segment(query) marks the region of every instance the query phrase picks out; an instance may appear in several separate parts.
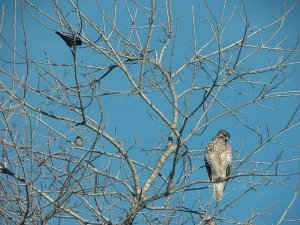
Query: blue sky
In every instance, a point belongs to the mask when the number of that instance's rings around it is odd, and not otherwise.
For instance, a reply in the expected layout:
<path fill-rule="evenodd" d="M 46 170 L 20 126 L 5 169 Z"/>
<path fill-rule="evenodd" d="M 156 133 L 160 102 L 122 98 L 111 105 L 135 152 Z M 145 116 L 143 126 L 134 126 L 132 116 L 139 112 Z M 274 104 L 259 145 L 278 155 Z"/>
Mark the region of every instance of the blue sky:
<path fill-rule="evenodd" d="M 107 94 L 111 91 L 127 91 L 133 89 L 125 74 L 117 67 L 111 74 L 102 80 L 96 91 L 101 97 L 100 105 L 95 101 L 86 110 L 86 114 L 96 121 L 101 120 L 106 132 L 120 141 L 128 151 L 129 156 L 135 160 L 153 167 L 161 155 L 169 130 L 162 121 L 145 103 L 138 95 L 126 94 Z M 204 165 L 202 151 L 219 129 L 227 129 L 231 134 L 230 143 L 234 148 L 235 168 L 241 159 L 248 156 L 259 144 L 258 136 L 251 129 L 257 130 L 263 134 L 263 140 L 267 139 L 267 128 L 271 134 L 278 132 L 286 124 L 299 103 L 299 97 L 265 99 L 260 103 L 264 105 L 252 104 L 235 111 L 239 118 L 252 128 L 247 128 L 232 115 L 227 114 L 211 122 L 203 132 L 193 136 L 186 144 L 195 169 L 188 181 L 207 179 L 206 170 L 199 168 Z M 31 9 L 34 15 L 41 20 L 39 24 L 24 7 L 24 22 L 26 29 L 27 44 L 29 57 L 41 63 L 31 64 L 29 68 L 30 74 L 28 82 L 34 87 L 43 90 L 49 89 L 53 90 L 55 86 L 49 85 L 50 81 L 55 85 L 55 78 L 45 74 L 45 81 L 41 77 L 45 72 L 42 67 L 50 70 L 46 62 L 51 62 L 53 72 L 66 86 L 75 87 L 73 72 L 73 60 L 70 50 L 54 32 L 62 29 L 55 21 Z M 173 72 L 182 66 L 194 54 L 193 43 L 192 7 L 194 11 L 198 50 L 209 41 L 215 28 L 210 29 L 206 22 L 208 18 L 212 21 L 212 17 L 202 1 L 172 1 L 173 32 L 176 36 L 173 55 L 170 47 L 161 61 L 164 67 Z M 270 213 L 257 219 L 255 224 L 276 224 L 282 214 L 292 199 L 299 177 L 293 175 L 290 179 L 282 181 L 285 177 L 277 179 L 283 184 L 259 186 L 241 198 L 235 206 L 225 211 L 221 216 L 233 220 L 245 221 L 253 211 L 258 212 L 269 208 Z M 278 166 L 280 173 L 299 173 L 299 126 L 296 126 L 252 155 L 240 169 L 240 173 L 256 169 L 256 173 L 263 173 L 270 163 L 282 152 L 282 162 Z M 34 129 L 33 146 L 46 144 L 49 137 L 56 139 L 49 150 L 56 152 L 60 149 L 70 149 L 70 142 L 78 135 L 84 136 L 87 148 L 91 147 L 95 133 L 87 128 L 57 121 L 43 116 L 43 120 L 57 132 L 53 132 L 33 119 Z M 94 78 L 99 77 L 107 71 L 102 70 L 88 74 L 92 71 L 83 66 L 104 66 L 113 64 L 107 57 L 90 49 L 86 43 L 87 38 L 95 42 L 99 35 L 89 26 L 84 23 L 81 36 L 85 43 L 77 49 L 79 84 L 86 85 Z M 283 10 L 283 1 L 262 1 L 256 0 L 246 2 L 250 29 L 255 30 L 273 21 L 281 15 Z M 234 107 L 257 96 L 262 85 L 255 87 L 236 82 L 221 90 L 218 99 L 229 107 Z M 275 46 L 283 39 L 287 39 L 279 46 L 283 48 L 294 48 L 299 35 L 300 4 L 297 3 L 294 10 L 286 19 L 280 32 L 268 45 Z M 12 45 L 13 23 L 12 2 L 4 1 L 5 13 L 1 39 L 1 66 L 12 73 L 12 65 L 3 60 L 12 61 L 12 51 L 5 43 L 4 38 Z M 281 52 L 262 50 L 241 64 L 241 71 L 251 71 L 266 65 L 274 65 Z M 26 99 L 32 105 L 71 119 L 80 120 L 80 116 L 72 111 L 32 93 Z M 235 178 L 226 188 L 227 196 L 216 208 L 221 208 L 247 189 L 249 182 L 266 182 L 258 177 L 247 177 Z M 286 81 L 269 94 L 294 90 L 299 90 L 300 80 L 299 75 L 299 63 L 286 68 L 284 75 L 280 75 L 274 80 L 277 84 L 284 76 L 289 76 Z M 244 27 L 238 14 L 234 14 L 232 20 L 222 37 L 222 48 L 241 39 Z M 103 18 L 95 1 L 80 2 L 80 9 L 84 12 L 108 34 L 111 30 L 108 24 L 103 22 Z M 182 205 L 195 210 L 202 200 L 207 205 L 211 196 L 211 189 L 206 189 L 198 192 L 186 192 L 186 200 Z M 149 90 L 155 90 L 146 94 L 168 118 L 172 118 L 172 106 L 161 92 L 152 88 L 149 81 Z M 120 31 L 127 37 L 130 33 L 129 27 L 131 24 L 124 3 L 118 1 L 116 24 Z M 194 68 L 190 66 L 178 74 L 174 79 L 177 94 L 181 93 L 191 85 Z M 147 26 L 149 13 L 141 10 L 137 5 L 130 3 L 131 10 L 139 26 Z M 21 8 L 18 4 L 17 25 L 17 48 L 24 55 L 24 38 L 22 29 Z M 60 2 L 61 9 L 71 25 L 79 30 L 76 14 L 71 11 L 70 3 Z M 263 43 L 275 33 L 277 25 L 246 41 L 250 45 Z M 220 27 L 224 27 L 234 7 L 243 15 L 241 1 L 229 1 Z M 161 50 L 163 38 L 163 29 L 159 27 L 153 34 L 153 39 L 150 43 L 150 49 Z M 280 71 L 272 71 L 249 77 L 250 81 L 270 83 L 276 73 L 281 74 Z M 210 120 L 226 111 L 221 105 L 215 102 L 209 111 L 207 119 Z M 78 106 L 78 97 L 64 95 L 60 92 L 50 91 L 51 95 Z M 113 154 L 117 152 L 103 137 L 97 143 L 97 149 Z M 102 1 L 101 6 L 107 18 L 113 18 L 113 1 Z M 298 197 L 286 217 L 299 219 L 300 202 Z M 56 18 L 55 11 L 47 1 L 35 3 L 41 9 Z M 196 85 L 210 85 L 211 81 L 206 77 L 204 72 L 198 69 Z M 193 93 L 189 110 L 191 112 L 203 97 L 204 91 Z M 208 1 L 217 18 L 221 15 L 223 5 L 218 1 Z M 183 135 L 187 136 L 203 111 L 201 110 L 188 123 Z M 158 4 L 156 23 L 162 22 L 166 20 L 163 4 Z M 84 104 L 88 104 L 92 92 L 89 85 L 82 90 Z M 216 43 L 211 43 L 200 53 L 205 56 L 217 50 Z M 166 178 L 170 172 L 172 162 L 171 158 L 163 168 L 161 172 Z M 139 65 L 132 65 L 127 68 L 134 77 L 138 77 Z M 27 72 L 23 63 L 16 67 L 19 79 Z M 117 160 L 113 160 L 111 173 L 116 174 L 121 163 Z M 122 50 L 122 45 L 115 38 L 109 39 L 116 50 Z M 110 157 L 95 160 L 95 164 L 105 167 Z M 141 42 L 145 44 L 147 32 L 141 28 L 140 32 Z M 143 182 L 150 173 L 138 167 Z M 228 58 L 237 56 L 237 50 L 223 53 Z M 208 62 L 206 68 L 211 74 L 217 68 Z M 293 62 L 299 62 L 299 53 L 288 59 Z M 106 46 L 101 39 L 96 44 L 104 48 Z M 9 86 L 10 81 L 6 76 L 2 76 L 5 83 Z M 251 50 L 242 51 L 241 58 L 247 55 Z M 182 109 L 187 98 L 178 102 Z M 20 127 L 26 128 L 26 123 L 19 123 Z M 183 161 L 179 160 L 178 167 L 182 168 Z M 82 152 L 72 152 L 80 157 Z M 158 179 L 156 185 L 162 184 L 162 180 Z M 200 183 L 194 187 L 208 186 Z M 25 61 L 21 57 L 17 56 L 18 61 Z M 58 132 L 63 133 L 63 138 L 59 137 Z M 298 111 L 294 120 L 299 119 Z M 210 59 L 217 61 L 217 56 Z M 179 171 L 175 178 L 180 178 Z M 42 151 L 48 150 L 44 145 Z M 126 177 L 124 170 L 121 176 Z M 178 198 L 183 198 L 179 192 Z M 60 166 L 59 160 L 55 165 Z M 148 5 L 148 1 L 141 1 Z M 137 41 L 133 36 L 132 41 Z M 195 199 L 196 194 L 200 199 Z M 17 93 L 22 94 L 21 89 Z"/>

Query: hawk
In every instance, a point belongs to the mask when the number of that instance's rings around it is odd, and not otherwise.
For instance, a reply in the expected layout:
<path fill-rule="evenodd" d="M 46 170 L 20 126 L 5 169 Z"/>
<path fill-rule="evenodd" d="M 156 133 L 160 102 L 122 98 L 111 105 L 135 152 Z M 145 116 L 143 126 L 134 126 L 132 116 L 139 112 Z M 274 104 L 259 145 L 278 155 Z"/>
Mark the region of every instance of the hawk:
<path fill-rule="evenodd" d="M 56 31 L 55 33 L 61 37 L 69 47 L 70 47 L 74 46 L 74 39 L 75 41 L 76 46 L 79 45 L 83 44 L 82 43 L 82 41 L 79 37 L 75 37 L 72 35 L 60 33 L 61 32 Z"/>
<path fill-rule="evenodd" d="M 223 192 L 227 181 L 219 181 L 229 176 L 231 168 L 232 162 L 232 152 L 231 148 L 227 143 L 228 139 L 230 138 L 230 134 L 225 130 L 220 130 L 208 145 L 205 151 L 205 163 L 208 175 L 210 180 L 213 184 L 214 195 L 215 199 L 219 201 L 223 199 Z"/>

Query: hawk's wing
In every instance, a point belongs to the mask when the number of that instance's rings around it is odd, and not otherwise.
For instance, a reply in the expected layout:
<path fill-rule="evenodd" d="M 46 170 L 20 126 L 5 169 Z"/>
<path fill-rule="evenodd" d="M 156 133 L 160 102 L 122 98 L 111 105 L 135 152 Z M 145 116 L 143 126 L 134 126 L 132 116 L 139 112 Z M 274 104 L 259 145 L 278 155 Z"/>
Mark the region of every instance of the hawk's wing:
<path fill-rule="evenodd" d="M 226 169 L 226 176 L 228 177 L 230 175 L 231 169 L 231 165 L 228 165 Z"/>
<path fill-rule="evenodd" d="M 206 156 L 205 158 L 205 164 L 208 175 L 210 180 L 212 180 L 211 168 L 206 159 Z"/>
<path fill-rule="evenodd" d="M 230 146 L 228 144 L 226 147 L 226 153 L 227 153 L 229 158 L 231 159 L 227 161 L 229 162 L 227 162 L 228 164 L 226 168 L 226 176 L 228 177 L 230 175 L 232 166 L 232 150 Z"/>
<path fill-rule="evenodd" d="M 209 152 L 213 151 L 214 145 L 211 143 L 209 143 L 206 149 L 205 154 L 205 164 L 208 175 L 210 180 L 212 180 L 212 174 L 211 167 L 211 163 L 207 157 L 209 157 L 208 151 Z"/>

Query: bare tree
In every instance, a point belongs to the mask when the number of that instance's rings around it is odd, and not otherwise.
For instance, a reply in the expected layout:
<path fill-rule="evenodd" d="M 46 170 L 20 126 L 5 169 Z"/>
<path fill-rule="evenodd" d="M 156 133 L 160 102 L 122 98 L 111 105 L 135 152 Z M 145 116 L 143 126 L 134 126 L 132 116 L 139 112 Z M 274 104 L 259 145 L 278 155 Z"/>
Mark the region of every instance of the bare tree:
<path fill-rule="evenodd" d="M 300 218 L 289 214 L 297 198 L 299 189 L 299 142 L 295 135 L 299 128 L 299 91 L 294 84 L 297 80 L 295 71 L 299 72 L 299 55 L 298 40 L 288 37 L 284 30 L 286 22 L 298 2 L 282 2 L 282 9 L 273 20 L 266 24 L 253 24 L 246 1 L 223 2 L 222 8 L 206 1 L 196 1 L 188 8 L 190 15 L 183 17 L 177 14 L 175 8 L 188 6 L 171 0 L 142 2 L 134 0 L 114 1 L 55 1 L 43 2 L 24 0 L 2 3 L 0 29 L 2 54 L 0 72 L 1 110 L 0 220 L 2 224 L 144 224 L 253 224 L 267 217 L 275 218 L 271 223 L 299 222 Z M 232 135 L 231 144 L 234 150 L 234 165 L 228 180 L 223 201 L 216 201 L 213 197 L 211 185 L 206 174 L 203 157 L 205 147 L 219 129 L 228 129 Z M 273 194 L 285 192 L 288 201 L 286 205 Z M 62 40 L 56 33 L 60 32 Z"/>

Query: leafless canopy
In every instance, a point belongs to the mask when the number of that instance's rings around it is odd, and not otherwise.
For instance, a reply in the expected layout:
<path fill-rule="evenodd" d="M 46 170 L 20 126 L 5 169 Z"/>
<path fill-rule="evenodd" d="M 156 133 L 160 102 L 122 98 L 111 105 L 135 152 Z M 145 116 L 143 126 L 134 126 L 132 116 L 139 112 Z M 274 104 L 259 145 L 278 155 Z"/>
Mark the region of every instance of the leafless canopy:
<path fill-rule="evenodd" d="M 21 0 L 1 2 L 0 39 L 1 48 L 0 83 L 1 152 L 0 169 L 0 224 L 159 224 L 253 224 L 263 218 L 273 218 L 272 223 L 300 222 L 292 212 L 299 190 L 299 135 L 299 98 L 300 92 L 295 83 L 299 74 L 299 53 L 298 40 L 288 35 L 285 29 L 289 16 L 294 12 L 297 2 L 283 1 L 276 16 L 258 24 L 245 1 L 233 1 L 214 4 L 209 1 L 195 1 L 191 4 L 168 0 L 160 1 L 139 1 L 135 0 L 107 1 L 52 0 L 48 1 Z M 228 129 L 232 135 L 230 143 L 234 150 L 234 164 L 228 180 L 223 202 L 216 202 L 212 196 L 211 187 L 204 167 L 203 154 L 205 147 L 217 130 Z M 82 45 L 69 47 L 54 32 L 59 31 L 81 39 Z M 277 193 L 286 193 L 284 200 L 273 196 Z M 77 136 L 82 137 L 82 143 L 74 143 Z"/>

